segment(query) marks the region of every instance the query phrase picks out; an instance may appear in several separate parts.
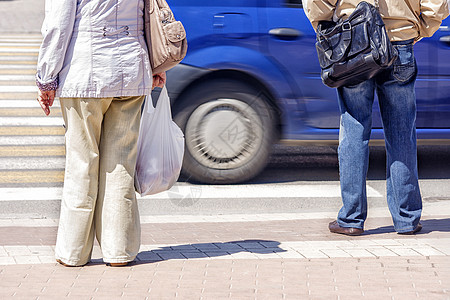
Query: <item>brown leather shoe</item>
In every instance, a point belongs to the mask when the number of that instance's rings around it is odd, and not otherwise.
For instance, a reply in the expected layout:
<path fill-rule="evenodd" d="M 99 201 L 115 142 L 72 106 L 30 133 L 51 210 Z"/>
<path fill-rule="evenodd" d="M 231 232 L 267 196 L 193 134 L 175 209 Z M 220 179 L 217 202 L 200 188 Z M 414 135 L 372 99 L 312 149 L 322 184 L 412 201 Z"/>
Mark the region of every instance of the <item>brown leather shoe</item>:
<path fill-rule="evenodd" d="M 329 224 L 329 228 L 330 232 L 335 233 L 347 235 L 352 236 L 356 236 L 361 235 L 364 231 L 363 229 L 350 227 L 342 227 L 338 224 L 336 220 L 330 223 Z"/>
<path fill-rule="evenodd" d="M 63 262 L 59 259 L 56 259 L 57 262 L 62 265 L 66 267 L 75 267 L 77 266 L 67 264 Z"/>
<path fill-rule="evenodd" d="M 422 226 L 420 222 L 415 229 L 411 231 L 398 233 L 398 234 L 405 235 L 413 235 L 418 232 L 422 230 Z"/>
<path fill-rule="evenodd" d="M 130 263 L 128 262 L 123 262 L 119 263 L 110 263 L 108 264 L 112 267 L 121 267 L 126 266 Z"/>

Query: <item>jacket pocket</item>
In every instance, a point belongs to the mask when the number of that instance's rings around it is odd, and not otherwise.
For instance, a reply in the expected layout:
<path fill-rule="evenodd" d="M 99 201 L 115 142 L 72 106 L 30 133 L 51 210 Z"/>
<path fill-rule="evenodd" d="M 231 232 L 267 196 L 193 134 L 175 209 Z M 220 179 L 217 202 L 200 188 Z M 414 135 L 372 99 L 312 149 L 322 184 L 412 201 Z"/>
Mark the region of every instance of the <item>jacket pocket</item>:
<path fill-rule="evenodd" d="M 398 57 L 393 65 L 393 75 L 395 79 L 401 82 L 405 82 L 410 80 L 416 73 L 416 64 L 413 49 L 413 44 L 408 44 L 404 45 L 394 45 L 398 52 Z"/>

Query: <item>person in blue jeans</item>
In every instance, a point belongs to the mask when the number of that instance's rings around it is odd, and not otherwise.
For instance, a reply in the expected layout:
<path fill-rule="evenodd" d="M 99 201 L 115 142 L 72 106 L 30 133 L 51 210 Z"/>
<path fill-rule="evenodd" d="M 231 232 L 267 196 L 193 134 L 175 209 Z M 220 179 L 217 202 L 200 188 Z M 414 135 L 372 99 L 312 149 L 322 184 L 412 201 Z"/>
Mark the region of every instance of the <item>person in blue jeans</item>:
<path fill-rule="evenodd" d="M 417 74 L 417 67 L 414 55 L 414 43 L 427 36 L 432 36 L 442 22 L 449 14 L 447 2 L 443 0 L 387 0 L 380 4 L 380 13 L 385 23 L 387 32 L 393 45 L 398 51 L 398 57 L 393 65 L 372 78 L 354 86 L 344 86 L 337 89 L 341 116 L 340 121 L 340 132 L 338 152 L 341 190 L 343 205 L 338 214 L 337 219 L 329 224 L 329 230 L 334 233 L 349 235 L 361 235 L 364 231 L 364 225 L 367 215 L 366 179 L 369 159 L 369 142 L 372 124 L 372 109 L 375 92 L 378 96 L 384 131 L 387 156 L 387 202 L 393 221 L 395 230 L 400 234 L 415 234 L 423 228 L 420 222 L 422 210 L 422 201 L 418 181 L 416 134 L 416 102 L 414 86 Z M 349 16 L 360 1 L 356 0 L 303 0 L 305 11 L 315 30 L 320 21 L 336 21 Z M 371 0 L 366 1 L 374 5 Z"/>

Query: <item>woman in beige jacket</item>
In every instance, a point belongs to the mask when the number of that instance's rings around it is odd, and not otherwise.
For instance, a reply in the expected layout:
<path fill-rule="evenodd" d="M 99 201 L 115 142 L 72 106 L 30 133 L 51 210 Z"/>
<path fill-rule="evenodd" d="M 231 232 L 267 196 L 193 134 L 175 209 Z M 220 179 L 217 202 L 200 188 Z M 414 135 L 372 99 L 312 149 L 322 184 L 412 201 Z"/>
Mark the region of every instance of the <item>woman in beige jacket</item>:
<path fill-rule="evenodd" d="M 163 86 L 165 79 L 165 72 L 153 77 L 143 32 L 144 27 L 143 10 L 145 0 L 47 0 L 45 20 L 42 29 L 44 38 L 40 49 L 36 79 L 39 90 L 38 100 L 47 116 L 55 96 L 59 96 L 66 130 L 66 165 L 60 218 L 55 253 L 57 261 L 66 266 L 81 266 L 89 262 L 95 236 L 101 247 L 104 262 L 115 266 L 125 265 L 136 257 L 140 244 L 140 226 L 134 186 L 134 177 L 141 106 L 145 95 L 149 94 L 154 86 Z"/>
<path fill-rule="evenodd" d="M 375 90 L 377 93 L 383 124 L 387 156 L 387 199 L 395 230 L 400 234 L 413 234 L 421 230 L 423 226 L 419 223 L 422 210 L 422 202 L 418 184 L 416 134 L 415 124 L 416 116 L 416 103 L 414 87 L 417 71 L 413 45 L 422 38 L 431 36 L 439 28 L 441 21 L 449 15 L 447 0 L 379 0 L 379 11 L 385 23 L 388 35 L 399 55 L 393 65 L 376 76 L 357 85 L 341 87 L 337 89 L 341 116 L 339 145 L 338 152 L 340 172 L 341 193 L 343 205 L 338 214 L 337 220 L 330 223 L 328 228 L 331 232 L 349 235 L 359 235 L 363 233 L 367 212 L 366 179 L 369 156 L 369 143 L 372 121 L 372 108 Z M 305 11 L 315 30 L 320 21 L 335 21 L 348 18 L 360 1 L 356 0 L 303 0 Z M 366 1 L 374 5 L 373 0 Z"/>

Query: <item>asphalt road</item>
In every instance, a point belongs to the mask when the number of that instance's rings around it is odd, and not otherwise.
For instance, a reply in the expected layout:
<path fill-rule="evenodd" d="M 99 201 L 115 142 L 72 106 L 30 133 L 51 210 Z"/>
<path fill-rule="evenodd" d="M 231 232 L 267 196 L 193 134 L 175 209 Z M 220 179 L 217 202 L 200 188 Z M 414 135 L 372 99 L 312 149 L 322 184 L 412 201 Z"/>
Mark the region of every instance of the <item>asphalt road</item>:
<path fill-rule="evenodd" d="M 35 100 L 34 73 L 44 9 L 44 0 L 12 0 L 0 2 L 0 32 L 2 40 L 0 50 L 0 212 L 0 218 L 11 218 L 29 216 L 40 218 L 54 218 L 58 216 L 64 169 L 64 158 L 62 121 L 57 106 L 52 113 L 52 118 L 44 117 Z M 266 169 L 259 175 L 247 183 L 225 186 L 209 186 L 190 182 L 183 176 L 171 191 L 158 195 L 139 199 L 142 215 L 182 214 L 187 215 L 210 214 L 223 214 L 319 211 L 336 211 L 340 205 L 337 147 L 291 147 L 275 145 Z M 424 202 L 450 201 L 450 146 L 420 146 L 418 151 L 420 183 Z M 370 164 L 368 176 L 368 193 L 370 206 L 385 206 L 385 155 L 383 147 L 371 147 Z"/>
<path fill-rule="evenodd" d="M 337 152 L 337 146 L 323 147 L 325 146 L 293 146 L 275 145 L 273 148 L 273 153 L 265 170 L 258 176 L 249 182 L 257 184 L 264 183 L 307 181 L 335 181 L 339 180 L 339 174 Z M 418 162 L 419 178 L 425 180 L 431 180 L 435 179 L 444 180 L 450 180 L 450 145 L 429 145 L 425 146 L 418 146 Z M 385 148 L 381 146 L 374 146 L 370 148 L 368 180 L 384 180 L 386 177 L 386 157 Z"/>

